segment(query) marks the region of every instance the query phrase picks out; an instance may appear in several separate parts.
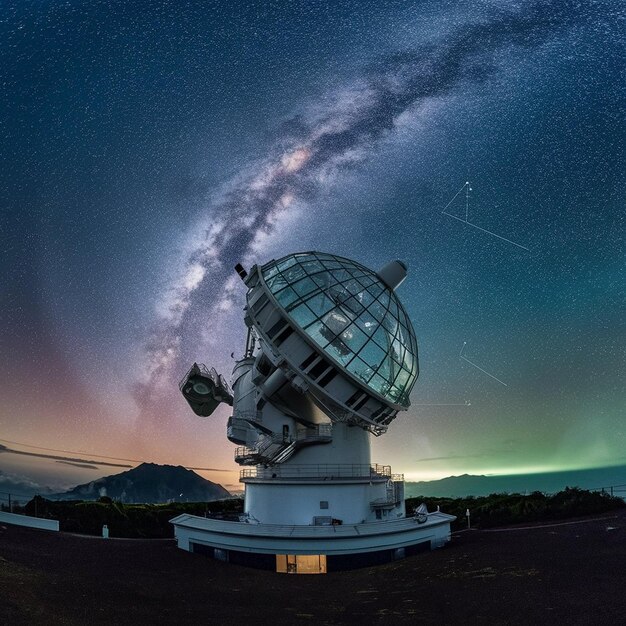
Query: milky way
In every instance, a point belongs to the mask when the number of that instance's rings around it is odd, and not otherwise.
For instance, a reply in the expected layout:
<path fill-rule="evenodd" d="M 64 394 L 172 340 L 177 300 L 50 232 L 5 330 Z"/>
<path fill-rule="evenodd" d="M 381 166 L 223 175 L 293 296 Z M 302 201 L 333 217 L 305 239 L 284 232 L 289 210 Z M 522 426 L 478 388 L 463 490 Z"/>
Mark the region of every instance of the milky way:
<path fill-rule="evenodd" d="M 262 255 L 262 241 L 275 230 L 293 203 L 311 201 L 339 172 L 375 155 L 376 146 L 381 137 L 393 132 L 399 116 L 408 112 L 419 117 L 420 106 L 432 98 L 444 96 L 465 83 L 481 84 L 496 70 L 492 60 L 493 53 L 505 46 L 535 46 L 577 22 L 577 3 L 560 1 L 527 4 L 520 9 L 494 10 L 484 21 L 468 25 L 427 46 L 383 59 L 338 93 L 329 95 L 330 104 L 322 106 L 309 105 L 305 113 L 293 118 L 287 125 L 292 131 L 268 157 L 226 187 L 221 198 L 206 208 L 212 224 L 186 252 L 183 274 L 176 278 L 161 306 L 162 318 L 149 342 L 148 381 L 140 388 L 139 399 L 151 416 L 158 404 L 162 411 L 163 396 L 155 393 L 155 387 L 170 390 L 173 370 L 180 375 L 185 340 L 196 343 L 201 322 L 220 319 L 215 313 L 231 309 L 238 282 L 234 276 L 224 280 L 225 270 L 230 270 L 239 260 L 254 262 L 256 254 Z"/>

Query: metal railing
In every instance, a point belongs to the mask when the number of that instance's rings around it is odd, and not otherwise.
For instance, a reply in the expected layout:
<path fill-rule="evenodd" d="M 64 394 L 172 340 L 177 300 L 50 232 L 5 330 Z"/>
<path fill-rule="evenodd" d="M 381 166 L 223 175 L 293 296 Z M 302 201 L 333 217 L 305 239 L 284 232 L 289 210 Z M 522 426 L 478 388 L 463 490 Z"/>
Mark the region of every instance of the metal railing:
<path fill-rule="evenodd" d="M 626 483 L 621 485 L 614 485 L 606 487 L 601 487 L 590 489 L 588 490 L 590 491 L 603 493 L 626 500 Z"/>
<path fill-rule="evenodd" d="M 232 396 L 233 392 L 229 385 L 223 376 L 218 373 L 214 368 L 209 368 L 204 364 L 194 363 L 179 383 L 179 389 L 182 392 L 190 377 L 200 375 L 210 379 L 216 389 L 220 389 L 228 395 Z"/>
<path fill-rule="evenodd" d="M 334 480 L 348 478 L 391 479 L 391 466 L 384 465 L 350 464 L 305 464 L 297 465 L 278 465 L 271 467 L 258 467 L 243 469 L 240 473 L 240 479 L 270 479 L 274 478 L 285 479 L 313 479 Z M 400 477 L 404 475 L 394 475 Z"/>
<path fill-rule="evenodd" d="M 237 411 L 233 414 L 233 418 L 247 421 L 251 421 L 261 423 L 262 421 L 262 412 L 255 410 L 250 410 L 246 411 Z"/>
<path fill-rule="evenodd" d="M 249 460 L 257 458 L 261 462 L 264 458 L 270 460 L 274 455 L 270 455 L 266 454 L 270 448 L 286 447 L 295 442 L 299 444 L 326 440 L 332 438 L 332 424 L 320 424 L 310 428 L 297 428 L 295 436 L 285 437 L 277 433 L 260 437 L 257 445 L 253 447 L 244 446 L 236 447 L 234 456 L 236 461 Z M 279 453 L 281 450 L 273 450 L 273 452 Z"/>
<path fill-rule="evenodd" d="M 386 496 L 388 497 L 379 498 L 370 502 L 370 506 L 375 509 L 378 508 L 392 508 L 398 503 L 395 498 L 391 496 Z"/>

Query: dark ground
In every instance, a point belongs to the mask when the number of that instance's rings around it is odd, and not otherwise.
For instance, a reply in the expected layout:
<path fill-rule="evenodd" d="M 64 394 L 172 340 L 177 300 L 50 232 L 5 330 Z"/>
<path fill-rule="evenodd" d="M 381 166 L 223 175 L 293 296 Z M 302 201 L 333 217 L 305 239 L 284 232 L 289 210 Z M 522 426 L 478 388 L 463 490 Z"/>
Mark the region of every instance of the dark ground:
<path fill-rule="evenodd" d="M 172 540 L 106 540 L 0 525 L 0 624 L 34 624 L 291 624 L 297 622 L 313 624 L 395 624 L 399 622 L 418 624 L 626 624 L 626 511 L 589 521 L 516 529 L 461 532 L 446 548 L 382 566 L 318 576 L 283 575 L 226 564 L 178 550 Z"/>

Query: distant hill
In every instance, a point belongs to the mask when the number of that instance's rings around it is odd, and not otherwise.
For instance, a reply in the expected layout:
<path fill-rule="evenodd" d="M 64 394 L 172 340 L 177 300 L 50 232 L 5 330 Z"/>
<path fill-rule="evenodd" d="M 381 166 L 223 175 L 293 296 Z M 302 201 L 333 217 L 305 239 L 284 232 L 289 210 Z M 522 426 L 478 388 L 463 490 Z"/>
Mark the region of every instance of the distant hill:
<path fill-rule="evenodd" d="M 0 471 L 0 503 L 8 504 L 8 494 L 11 493 L 13 502 L 27 502 L 32 496 L 37 495 L 47 496 L 52 493 L 52 489 L 42 486 L 24 477 L 20 477 Z"/>
<path fill-rule="evenodd" d="M 49 498 L 63 500 L 96 500 L 103 496 L 128 503 L 163 503 L 173 500 L 177 501 L 204 502 L 231 497 L 228 491 L 220 485 L 207 480 L 192 471 L 181 466 L 161 465 L 150 463 L 143 463 L 133 469 L 117 474 L 101 478 L 76 487 L 66 492 L 53 495 Z"/>
<path fill-rule="evenodd" d="M 451 476 L 438 480 L 406 483 L 405 492 L 407 497 L 418 496 L 447 497 L 484 496 L 493 493 L 529 493 L 536 491 L 555 493 L 569 487 L 579 487 L 583 489 L 593 489 L 621 485 L 624 489 L 617 490 L 615 495 L 626 498 L 626 465 L 603 468 L 544 473 L 497 476 L 464 474 L 459 476 Z"/>

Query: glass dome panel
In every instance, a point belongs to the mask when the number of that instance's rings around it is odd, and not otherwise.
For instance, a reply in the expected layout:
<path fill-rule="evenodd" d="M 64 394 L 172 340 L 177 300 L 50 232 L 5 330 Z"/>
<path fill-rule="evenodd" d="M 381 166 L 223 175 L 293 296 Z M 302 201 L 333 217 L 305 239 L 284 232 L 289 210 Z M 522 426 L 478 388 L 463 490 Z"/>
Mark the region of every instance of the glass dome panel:
<path fill-rule="evenodd" d="M 278 292 L 276 297 L 281 304 L 285 307 L 299 298 L 297 294 L 291 287 L 287 287 Z"/>
<path fill-rule="evenodd" d="M 367 335 L 360 330 L 356 324 L 352 323 L 341 335 L 341 339 L 351 348 L 354 353 L 357 353 L 365 344 L 368 340 Z"/>
<path fill-rule="evenodd" d="M 334 302 L 323 293 L 318 293 L 306 301 L 306 302 L 309 307 L 318 317 L 322 317 L 336 306 Z"/>
<path fill-rule="evenodd" d="M 345 366 L 353 357 L 353 352 L 346 344 L 337 337 L 328 344 L 325 349 L 333 358 Z"/>
<path fill-rule="evenodd" d="M 367 383 L 373 374 L 374 373 L 373 369 L 358 357 L 355 357 L 348 365 L 347 369 L 354 374 L 363 381 Z"/>
<path fill-rule="evenodd" d="M 304 328 L 313 322 L 318 318 L 309 308 L 306 303 L 301 303 L 290 311 L 291 316 L 296 322 L 300 326 Z"/>
<path fill-rule="evenodd" d="M 315 282 L 311 278 L 307 277 L 300 280 L 293 285 L 294 290 L 302 297 L 305 296 L 318 288 Z"/>
<path fill-rule="evenodd" d="M 380 279 L 376 273 L 353 261 L 325 253 L 312 252 L 291 255 L 264 265 L 260 271 L 267 288 L 284 310 L 286 315 L 335 362 L 360 380 L 373 391 L 394 403 L 407 406 L 409 394 L 417 377 L 417 344 L 411 323 L 396 295 Z"/>

